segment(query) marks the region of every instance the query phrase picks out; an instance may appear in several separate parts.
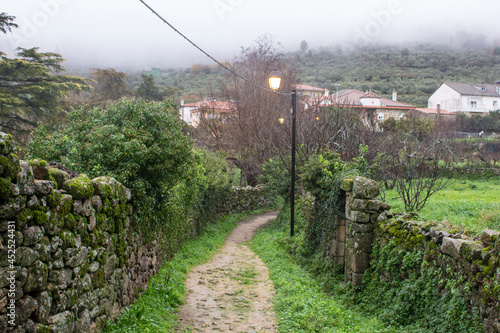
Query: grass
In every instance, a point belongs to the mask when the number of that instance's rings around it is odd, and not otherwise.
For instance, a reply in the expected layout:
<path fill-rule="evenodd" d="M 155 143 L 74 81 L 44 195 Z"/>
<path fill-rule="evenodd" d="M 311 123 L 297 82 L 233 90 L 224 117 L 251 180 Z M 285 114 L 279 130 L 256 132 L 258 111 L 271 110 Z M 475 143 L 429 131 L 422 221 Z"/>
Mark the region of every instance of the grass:
<path fill-rule="evenodd" d="M 252 240 L 252 249 L 263 259 L 270 271 L 270 276 L 276 290 L 274 301 L 280 332 L 378 332 L 401 332 L 396 329 L 387 327 L 379 322 L 375 318 L 367 316 L 365 314 L 348 309 L 336 301 L 336 297 L 324 292 L 323 285 L 308 272 L 305 268 L 298 264 L 282 243 L 287 240 L 287 232 L 271 226 L 262 228 Z"/>
<path fill-rule="evenodd" d="M 419 213 L 420 218 L 428 221 L 435 220 L 441 221 L 446 220 L 455 226 L 460 226 L 470 233 L 478 235 L 485 229 L 491 229 L 500 230 L 500 177 L 477 177 L 473 179 L 468 179 L 464 177 L 460 177 L 445 189 L 434 194 L 429 200 L 426 205 Z M 404 211 L 403 203 L 394 190 L 386 191 L 386 201 L 391 205 L 391 209 L 395 212 L 400 212 Z"/>
<path fill-rule="evenodd" d="M 153 332 L 157 333 L 166 332 L 172 332 L 172 328 L 175 327 L 177 318 L 175 311 L 177 307 L 184 303 L 186 294 L 184 282 L 190 269 L 211 260 L 213 255 L 223 244 L 225 240 L 239 222 L 263 211 L 257 211 L 247 214 L 235 214 L 221 218 L 216 224 L 208 226 L 206 230 L 198 237 L 183 244 L 178 252 L 172 260 L 165 263 L 156 275 L 149 281 L 147 290 L 129 307 L 122 313 L 116 322 L 108 324 L 104 332 L 108 333 L 115 332 L 125 333 L 130 332 Z"/>

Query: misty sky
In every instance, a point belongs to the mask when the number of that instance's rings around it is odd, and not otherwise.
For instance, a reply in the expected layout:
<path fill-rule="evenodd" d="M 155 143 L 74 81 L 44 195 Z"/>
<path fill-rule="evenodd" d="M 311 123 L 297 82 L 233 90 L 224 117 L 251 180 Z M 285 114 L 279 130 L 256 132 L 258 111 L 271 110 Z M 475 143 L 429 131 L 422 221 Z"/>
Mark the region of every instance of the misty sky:
<path fill-rule="evenodd" d="M 274 0 L 145 0 L 148 4 L 179 30 L 219 60 L 231 60 L 239 54 L 241 46 L 251 46 L 258 36 L 269 34 L 282 44 L 284 51 L 298 50 L 302 40 L 306 40 L 311 48 L 322 46 L 362 44 L 379 42 L 392 43 L 423 41 L 452 43 L 462 31 L 489 44 L 500 45 L 500 29 L 498 23 L 500 4 L 499 0 L 359 0 L 343 1 L 309 0 L 305 1 L 295 0 L 280 1 Z M 150 12 L 139 0 L 0 0 L 0 11 L 16 16 L 20 28 L 7 35 L 0 36 L 0 50 L 11 56 L 17 46 L 28 48 L 38 46 L 45 52 L 57 52 L 70 61 L 65 66 L 71 65 L 118 68 L 125 67 L 147 68 L 154 67 L 186 67 L 196 63 L 212 62 Z"/>

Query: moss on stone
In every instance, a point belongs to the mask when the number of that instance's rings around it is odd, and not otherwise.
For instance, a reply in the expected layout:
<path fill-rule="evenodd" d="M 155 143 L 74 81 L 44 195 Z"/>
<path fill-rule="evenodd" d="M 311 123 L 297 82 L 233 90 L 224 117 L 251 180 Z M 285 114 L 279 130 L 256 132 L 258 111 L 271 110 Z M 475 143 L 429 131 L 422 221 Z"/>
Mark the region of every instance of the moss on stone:
<path fill-rule="evenodd" d="M 34 211 L 33 212 L 33 218 L 34 222 L 38 225 L 43 225 L 47 223 L 48 222 L 48 218 L 46 212 L 40 210 L 36 210 Z"/>
<path fill-rule="evenodd" d="M 14 149 L 15 148 L 15 144 L 11 134 L 0 132 L 0 154 L 6 155 L 11 153 Z"/>
<path fill-rule="evenodd" d="M 345 191 L 347 192 L 351 192 L 353 187 L 354 181 L 352 178 L 347 178 L 343 179 L 340 185 L 340 188 Z"/>
<path fill-rule="evenodd" d="M 21 210 L 20 212 L 16 214 L 16 223 L 20 231 L 27 223 L 32 217 L 32 213 L 33 214 L 31 210 L 26 208 L 26 209 Z"/>
<path fill-rule="evenodd" d="M 35 333 L 50 333 L 51 331 L 50 327 L 47 326 L 39 323 L 38 323 L 34 326 L 33 331 Z"/>
<path fill-rule="evenodd" d="M 69 213 L 64 217 L 64 228 L 69 230 L 73 230 L 77 223 L 77 218 L 75 218 L 73 214 Z"/>
<path fill-rule="evenodd" d="M 73 204 L 72 198 L 68 195 L 63 195 L 61 199 L 60 206 L 60 212 L 62 216 L 64 216 L 68 214 L 71 211 L 72 207 L 72 202 Z"/>
<path fill-rule="evenodd" d="M 0 165 L 3 170 L 2 174 L 0 175 L 13 181 L 17 179 L 18 173 L 21 171 L 20 162 L 16 155 L 12 154 L 11 154 L 7 156 L 0 156 Z"/>
<path fill-rule="evenodd" d="M 49 177 L 51 177 L 54 179 L 58 186 L 58 188 L 63 188 L 64 184 L 64 182 L 70 179 L 70 175 L 66 172 L 57 168 L 51 167 L 49 166 L 48 170 L 49 172 Z"/>
<path fill-rule="evenodd" d="M 47 195 L 47 202 L 50 208 L 55 208 L 59 206 L 61 202 L 62 194 L 58 192 L 53 191 Z"/>
<path fill-rule="evenodd" d="M 59 188 L 59 186 L 57 182 L 54 177 L 53 177 L 49 175 L 48 180 L 52 182 L 53 184 L 53 190 L 58 190 Z"/>
<path fill-rule="evenodd" d="M 109 216 L 113 215 L 113 208 L 110 200 L 106 198 L 103 202 L 102 212 L 107 215 Z"/>
<path fill-rule="evenodd" d="M 71 232 L 67 231 L 62 231 L 59 236 L 63 242 L 63 249 L 75 247 L 76 245 L 76 239 L 75 235 Z"/>
<path fill-rule="evenodd" d="M 39 159 L 30 159 L 29 161 L 28 159 L 28 164 L 33 167 L 35 166 L 43 168 L 48 168 L 48 164 L 45 160 Z"/>
<path fill-rule="evenodd" d="M 9 200 L 9 199 L 13 194 L 11 186 L 11 182 L 7 179 L 3 178 L 0 178 L 0 202 L 5 202 Z"/>
<path fill-rule="evenodd" d="M 94 192 L 94 187 L 91 180 L 85 175 L 79 175 L 79 176 L 69 180 L 65 181 L 63 187 L 74 199 L 78 200 L 82 200 L 89 199 L 93 196 Z"/>

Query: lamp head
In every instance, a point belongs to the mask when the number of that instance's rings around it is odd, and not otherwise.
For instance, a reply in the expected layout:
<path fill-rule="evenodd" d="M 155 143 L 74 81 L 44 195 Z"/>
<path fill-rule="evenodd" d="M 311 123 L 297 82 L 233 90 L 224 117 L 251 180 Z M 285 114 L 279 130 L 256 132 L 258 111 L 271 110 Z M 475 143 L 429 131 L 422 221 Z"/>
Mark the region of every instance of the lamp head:
<path fill-rule="evenodd" d="M 275 91 L 279 90 L 281 82 L 281 76 L 280 72 L 276 69 L 273 69 L 273 70 L 269 76 L 269 85 L 271 90 Z"/>

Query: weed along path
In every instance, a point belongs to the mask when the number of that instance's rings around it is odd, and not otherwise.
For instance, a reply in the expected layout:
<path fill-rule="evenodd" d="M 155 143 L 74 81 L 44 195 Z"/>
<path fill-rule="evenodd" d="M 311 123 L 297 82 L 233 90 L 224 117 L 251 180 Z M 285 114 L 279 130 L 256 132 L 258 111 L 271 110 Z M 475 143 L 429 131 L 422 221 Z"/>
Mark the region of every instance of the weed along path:
<path fill-rule="evenodd" d="M 194 268 L 189 274 L 186 283 L 187 296 L 185 305 L 180 308 L 178 314 L 181 321 L 181 325 L 176 332 L 183 332 L 191 330 L 195 332 L 276 332 L 277 328 L 274 319 L 272 299 L 274 295 L 274 287 L 269 278 L 268 269 L 260 258 L 248 248 L 245 242 L 251 239 L 258 229 L 276 217 L 276 213 L 267 213 L 242 222 L 227 239 L 221 251 L 216 254 L 211 262 Z"/>

